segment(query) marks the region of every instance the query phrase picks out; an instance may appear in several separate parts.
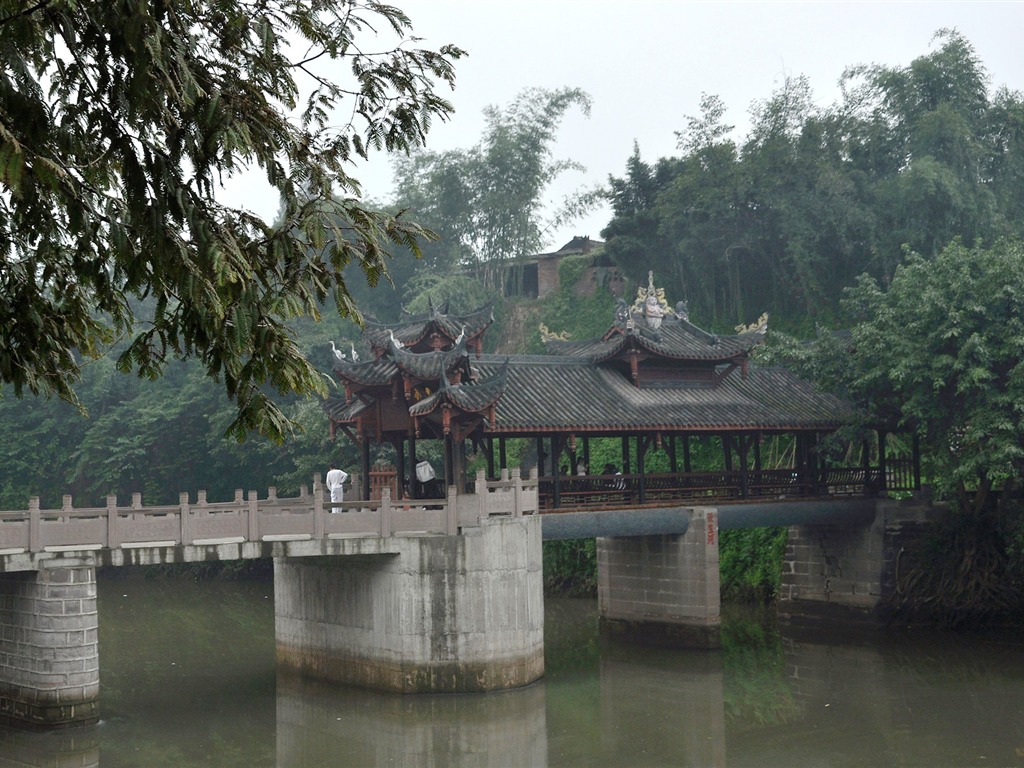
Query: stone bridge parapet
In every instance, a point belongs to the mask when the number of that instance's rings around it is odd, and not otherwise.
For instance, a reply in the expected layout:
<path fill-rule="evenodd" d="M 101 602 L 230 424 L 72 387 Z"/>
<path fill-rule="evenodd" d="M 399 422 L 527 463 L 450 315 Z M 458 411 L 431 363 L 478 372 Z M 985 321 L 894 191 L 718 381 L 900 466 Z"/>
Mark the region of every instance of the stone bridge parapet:
<path fill-rule="evenodd" d="M 40 509 L 38 496 L 32 498 L 26 511 L 0 511 L 0 572 L 38 570 L 46 564 L 126 565 L 216 559 L 245 559 L 280 556 L 298 556 L 307 548 L 312 555 L 327 554 L 321 546 L 273 547 L 283 543 L 334 541 L 355 538 L 385 538 L 393 536 L 456 536 L 463 527 L 477 527 L 482 519 L 494 516 L 518 517 L 539 512 L 536 469 L 523 481 L 518 470 L 503 470 L 499 480 L 490 481 L 479 471 L 473 493 L 458 494 L 453 486 L 445 499 L 393 500 L 385 488 L 381 500 L 330 502 L 319 476 L 314 476 L 312 493 L 304 486 L 297 497 L 279 497 L 273 487 L 263 499 L 254 491 L 236 491 L 233 501 L 209 502 L 204 491 L 198 491 L 194 503 L 186 492 L 181 494 L 177 505 L 143 506 L 140 494 L 133 494 L 130 506 L 118 506 L 117 496 L 108 496 L 106 507 L 76 508 L 67 494 L 60 509 Z"/>

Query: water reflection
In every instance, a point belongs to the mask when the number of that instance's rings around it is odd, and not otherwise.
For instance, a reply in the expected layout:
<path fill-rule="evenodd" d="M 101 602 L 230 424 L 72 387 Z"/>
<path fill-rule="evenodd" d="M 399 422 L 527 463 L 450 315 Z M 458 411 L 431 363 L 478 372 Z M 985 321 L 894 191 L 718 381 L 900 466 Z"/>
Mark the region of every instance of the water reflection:
<path fill-rule="evenodd" d="M 522 690 L 482 695 L 407 696 L 380 694 L 305 681 L 276 672 L 273 655 L 273 612 L 270 585 L 137 581 L 99 582 L 102 718 L 100 726 L 73 732 L 39 734 L 0 729 L 0 768 L 35 766 L 183 766 L 294 768 L 326 766 L 537 766 L 543 768 L 622 766 L 700 766 L 737 768 L 783 766 L 1024 766 L 1024 656 L 1019 638 L 945 636 L 830 640 L 779 635 L 764 617 L 725 616 L 722 653 L 638 647 L 602 639 L 593 601 L 548 600 L 546 620 L 546 678 Z"/>
<path fill-rule="evenodd" d="M 405 696 L 398 694 L 381 694 L 301 680 L 289 674 L 279 674 L 277 692 L 277 765 L 281 768 L 296 766 L 330 766 L 339 768 L 377 766 L 432 766 L 514 768 L 547 765 L 545 687 L 543 682 L 518 690 L 483 695 L 445 695 Z"/>
<path fill-rule="evenodd" d="M 98 768 L 100 761 L 99 739 L 95 727 L 47 733 L 9 729 L 0 729 L 0 768 L 74 768 Z"/>

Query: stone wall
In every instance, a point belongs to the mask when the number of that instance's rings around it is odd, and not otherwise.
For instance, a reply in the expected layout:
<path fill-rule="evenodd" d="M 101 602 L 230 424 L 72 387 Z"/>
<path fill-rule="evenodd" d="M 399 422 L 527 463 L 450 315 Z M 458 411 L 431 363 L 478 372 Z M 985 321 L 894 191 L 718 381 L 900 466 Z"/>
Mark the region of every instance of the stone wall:
<path fill-rule="evenodd" d="M 782 575 L 779 615 L 793 622 L 827 618 L 849 624 L 876 625 L 887 618 L 887 607 L 893 591 L 900 552 L 908 546 L 913 546 L 927 532 L 937 508 L 929 503 L 888 501 L 879 501 L 873 520 L 866 526 L 820 524 L 790 527 Z"/>
<path fill-rule="evenodd" d="M 99 673 L 95 568 L 90 567 L 44 569 L 38 572 L 0 574 L 0 638 L 2 645 L 0 656 L 0 719 L 9 722 L 47 727 L 86 724 L 98 721 Z"/>
<path fill-rule="evenodd" d="M 717 512 L 711 508 L 690 509 L 691 519 L 686 534 L 597 538 L 597 548 L 599 613 L 605 627 L 612 633 L 699 647 L 717 648 L 720 643 L 720 587 Z"/>

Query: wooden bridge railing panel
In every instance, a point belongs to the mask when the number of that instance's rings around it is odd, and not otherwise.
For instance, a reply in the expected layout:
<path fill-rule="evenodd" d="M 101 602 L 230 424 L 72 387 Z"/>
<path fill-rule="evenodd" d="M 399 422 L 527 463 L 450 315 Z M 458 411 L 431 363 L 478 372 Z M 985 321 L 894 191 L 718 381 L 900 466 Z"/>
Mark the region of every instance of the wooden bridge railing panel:
<path fill-rule="evenodd" d="M 643 476 L 645 506 L 662 502 L 714 503 L 773 498 L 803 498 L 873 494 L 878 487 L 875 471 L 861 468 L 824 468 L 811 473 L 788 469 L 748 471 L 745 478 L 741 471 L 729 471 L 682 473 L 654 473 Z M 634 474 L 617 475 L 567 476 L 558 478 L 561 509 L 603 509 L 639 504 L 641 476 Z M 540 481 L 540 506 L 547 511 L 554 508 L 554 477 L 542 477 Z"/>

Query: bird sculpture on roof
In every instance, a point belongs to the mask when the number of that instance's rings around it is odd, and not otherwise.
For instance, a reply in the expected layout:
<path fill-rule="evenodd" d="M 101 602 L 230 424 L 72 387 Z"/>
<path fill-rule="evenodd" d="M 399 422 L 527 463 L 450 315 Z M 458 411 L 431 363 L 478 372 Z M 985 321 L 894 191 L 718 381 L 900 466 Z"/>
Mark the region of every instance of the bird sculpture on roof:
<path fill-rule="evenodd" d="M 462 342 L 465 337 L 466 333 L 466 327 L 464 324 L 459 335 L 455 341 L 455 346 Z"/>
<path fill-rule="evenodd" d="M 354 345 L 354 342 L 350 342 L 351 344 L 351 359 L 353 363 L 358 362 L 359 360 L 359 356 Z"/>
<path fill-rule="evenodd" d="M 330 342 L 334 358 L 336 363 L 341 363 L 346 362 L 346 357 L 344 353 L 337 348 L 333 340 L 330 341 Z"/>

